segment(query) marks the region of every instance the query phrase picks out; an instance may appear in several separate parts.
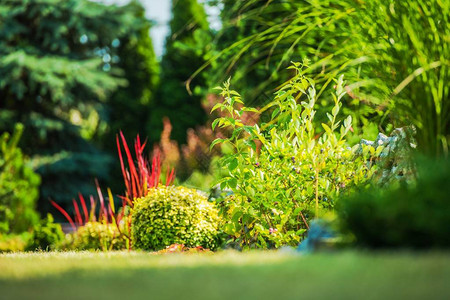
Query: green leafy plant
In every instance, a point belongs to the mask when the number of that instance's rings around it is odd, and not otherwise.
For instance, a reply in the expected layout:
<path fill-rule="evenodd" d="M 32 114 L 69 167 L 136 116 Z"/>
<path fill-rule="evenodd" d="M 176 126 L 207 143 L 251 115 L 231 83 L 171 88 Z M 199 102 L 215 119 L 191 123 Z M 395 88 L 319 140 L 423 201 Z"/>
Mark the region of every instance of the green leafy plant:
<path fill-rule="evenodd" d="M 12 136 L 8 133 L 3 133 L 0 137 L 0 234 L 19 233 L 29 230 L 32 226 L 38 222 L 39 217 L 35 209 L 36 203 L 39 193 L 40 177 L 27 165 L 27 161 L 18 147 L 18 143 L 22 134 L 24 127 L 22 124 L 18 123 Z"/>
<path fill-rule="evenodd" d="M 365 189 L 361 189 L 357 192 L 346 196 L 340 199 L 337 210 L 341 228 L 344 233 L 350 233 L 355 242 L 359 246 L 374 248 L 397 248 L 401 247 L 418 248 L 450 248 L 450 229 L 448 225 L 450 221 L 450 206 L 448 202 L 450 191 L 450 159 L 443 159 L 433 160 L 422 158 L 416 161 L 417 169 L 417 176 L 412 182 L 402 181 L 394 181 L 389 185 L 382 188 L 375 184 Z"/>
<path fill-rule="evenodd" d="M 132 211 L 132 219 L 131 230 L 133 247 L 136 249 L 155 250 L 160 250 L 173 244 L 182 244 L 187 247 L 194 247 L 201 246 L 208 249 L 215 249 L 218 245 L 218 231 L 219 219 L 217 211 L 213 203 L 208 202 L 207 198 L 196 190 L 183 187 L 177 187 L 172 186 L 150 189 L 146 197 L 138 198 Z"/>
<path fill-rule="evenodd" d="M 221 163 L 230 172 L 220 183 L 222 188 L 229 187 L 235 194 L 219 203 L 224 222 L 223 229 L 240 247 L 247 248 L 257 247 L 264 248 L 279 247 L 283 245 L 297 245 L 302 236 L 309 227 L 308 222 L 311 218 L 320 216 L 334 208 L 336 198 L 342 190 L 357 184 L 362 184 L 371 176 L 373 162 L 367 158 L 382 151 L 369 146 L 363 146 L 362 155 L 355 155 L 356 150 L 347 146 L 345 138 L 352 125 L 351 116 L 339 121 L 338 113 L 341 109 L 341 100 L 345 93 L 343 76 L 336 80 L 335 94 L 332 95 L 334 103 L 331 113 L 327 113 L 328 123 L 316 128 L 314 121 L 316 112 L 314 108 L 317 98 L 314 82 L 303 74 L 303 65 L 296 63 L 291 67 L 297 74 L 276 92 L 274 100 L 259 112 L 271 111 L 269 122 L 248 126 L 240 119 L 244 111 L 257 111 L 256 109 L 243 106 L 243 101 L 236 91 L 230 90 L 229 81 L 220 90 L 224 100 L 213 108 L 228 112 L 229 117 L 220 117 L 213 122 L 212 127 L 231 128 L 231 137 L 224 139 L 216 139 L 211 146 L 221 143 L 231 145 L 234 151 L 222 158 Z"/>
<path fill-rule="evenodd" d="M 64 238 L 64 234 L 60 224 L 54 222 L 53 216 L 51 214 L 47 214 L 47 218 L 42 219 L 38 225 L 33 228 L 33 232 L 27 245 L 25 249 L 29 251 L 40 250 L 50 250 L 55 249 L 56 245 L 60 243 Z"/>

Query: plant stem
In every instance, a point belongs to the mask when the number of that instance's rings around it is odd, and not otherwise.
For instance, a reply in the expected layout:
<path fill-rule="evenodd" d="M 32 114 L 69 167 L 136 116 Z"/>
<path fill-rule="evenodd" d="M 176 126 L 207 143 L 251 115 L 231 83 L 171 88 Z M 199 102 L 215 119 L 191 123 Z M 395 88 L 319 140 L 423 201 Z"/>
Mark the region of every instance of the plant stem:
<path fill-rule="evenodd" d="M 318 216 L 319 210 L 318 191 L 318 170 L 316 167 L 315 172 L 315 205 L 316 203 L 315 212 L 315 217 L 317 220 Z"/>
<path fill-rule="evenodd" d="M 307 229 L 308 230 L 309 230 L 309 226 L 301 210 L 300 213 L 300 214 Z"/>

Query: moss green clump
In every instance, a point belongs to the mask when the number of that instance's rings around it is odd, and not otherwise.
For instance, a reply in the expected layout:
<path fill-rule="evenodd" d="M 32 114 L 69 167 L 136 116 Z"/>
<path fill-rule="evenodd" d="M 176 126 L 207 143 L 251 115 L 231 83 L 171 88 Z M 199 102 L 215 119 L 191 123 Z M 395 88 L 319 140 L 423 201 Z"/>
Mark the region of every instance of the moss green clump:
<path fill-rule="evenodd" d="M 182 244 L 188 247 L 192 247 L 201 246 L 208 249 L 216 249 L 218 245 L 218 229 L 219 219 L 217 210 L 212 203 L 208 202 L 206 197 L 202 195 L 196 190 L 183 187 L 160 187 L 149 191 L 147 196 L 137 199 L 133 211 L 132 218 L 131 233 L 133 248 L 137 249 L 152 250 L 160 250 L 172 244 Z"/>
<path fill-rule="evenodd" d="M 120 250 L 126 248 L 126 237 L 120 233 L 116 225 L 112 224 L 106 224 L 98 222 L 88 222 L 83 226 L 79 227 L 76 232 L 66 235 L 65 239 L 59 248 L 70 250 Z"/>

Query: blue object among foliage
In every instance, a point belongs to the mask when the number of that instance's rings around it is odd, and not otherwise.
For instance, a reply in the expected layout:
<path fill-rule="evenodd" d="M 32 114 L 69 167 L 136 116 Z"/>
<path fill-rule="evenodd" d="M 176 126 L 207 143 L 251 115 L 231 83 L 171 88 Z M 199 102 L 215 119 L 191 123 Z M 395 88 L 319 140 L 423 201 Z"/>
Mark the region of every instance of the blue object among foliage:
<path fill-rule="evenodd" d="M 327 225 L 325 221 L 321 220 L 315 220 L 310 223 L 310 227 L 309 229 L 307 238 L 301 242 L 297 248 L 297 251 L 307 253 L 312 252 L 317 250 L 321 242 L 322 242 L 328 239 L 336 237 L 336 233 Z"/>

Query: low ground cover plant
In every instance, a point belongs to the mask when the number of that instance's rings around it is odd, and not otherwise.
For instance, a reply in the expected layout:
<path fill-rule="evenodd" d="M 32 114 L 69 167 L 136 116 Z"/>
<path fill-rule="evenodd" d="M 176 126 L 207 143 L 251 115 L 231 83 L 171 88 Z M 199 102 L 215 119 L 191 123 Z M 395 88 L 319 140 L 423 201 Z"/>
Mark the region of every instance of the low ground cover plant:
<path fill-rule="evenodd" d="M 381 148 L 376 149 L 369 145 L 350 147 L 346 143 L 345 137 L 352 128 L 352 120 L 350 116 L 341 121 L 338 115 L 342 105 L 341 100 L 346 93 L 344 80 L 342 76 L 336 81 L 335 92 L 332 96 L 334 103 L 331 113 L 327 113 L 328 123 L 319 125 L 314 122 L 316 112 L 314 108 L 317 98 L 314 82 L 305 76 L 302 64 L 295 64 L 291 67 L 297 74 L 277 91 L 274 98 L 260 113 L 270 111 L 269 122 L 249 126 L 241 118 L 242 113 L 246 111 L 259 112 L 254 108 L 246 107 L 238 93 L 230 89 L 229 80 L 220 90 L 224 100 L 213 108 L 228 112 L 229 116 L 217 118 L 211 127 L 230 128 L 232 133 L 227 139 L 216 139 L 211 146 L 221 143 L 231 145 L 234 151 L 221 159 L 222 164 L 230 173 L 220 181 L 222 188 L 230 188 L 235 194 L 218 202 L 223 220 L 223 229 L 231 238 L 229 242 L 237 243 L 241 248 L 277 248 L 284 245 L 297 246 L 309 226 L 309 220 L 322 216 L 334 208 L 337 197 L 344 190 L 357 185 L 365 184 L 375 169 L 369 157 L 380 152 Z M 358 156 L 357 151 L 361 146 L 363 150 Z"/>
<path fill-rule="evenodd" d="M 135 205 L 132 211 L 131 236 L 134 249 L 155 250 L 161 250 L 173 244 L 182 244 L 187 247 L 195 247 L 199 246 L 209 249 L 216 249 L 219 245 L 218 233 L 219 225 L 219 220 L 218 213 L 213 203 L 208 202 L 207 197 L 196 190 L 183 187 L 168 186 L 151 189 L 145 197 L 135 199 Z"/>
<path fill-rule="evenodd" d="M 127 239 L 124 234 L 120 231 L 115 224 L 109 223 L 93 222 L 89 222 L 81 226 L 73 233 L 66 235 L 65 239 L 57 247 L 64 250 L 101 250 L 105 251 L 114 250 L 121 250 L 127 248 Z"/>

